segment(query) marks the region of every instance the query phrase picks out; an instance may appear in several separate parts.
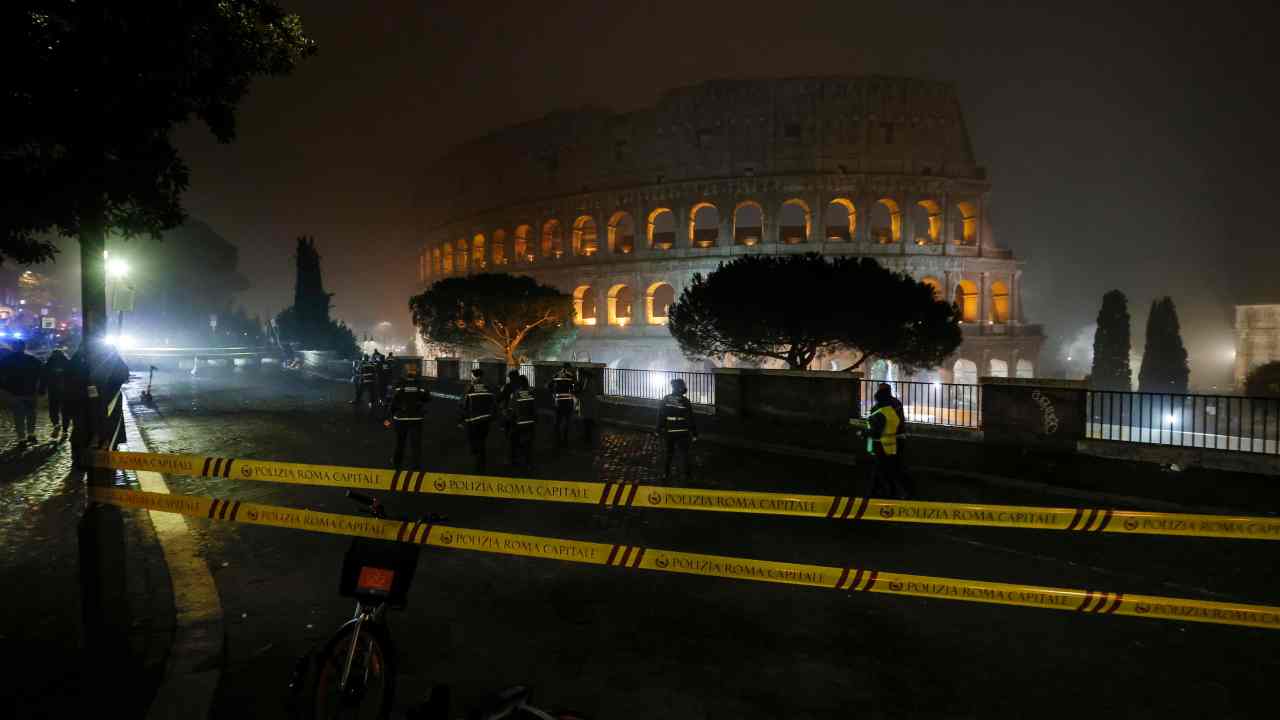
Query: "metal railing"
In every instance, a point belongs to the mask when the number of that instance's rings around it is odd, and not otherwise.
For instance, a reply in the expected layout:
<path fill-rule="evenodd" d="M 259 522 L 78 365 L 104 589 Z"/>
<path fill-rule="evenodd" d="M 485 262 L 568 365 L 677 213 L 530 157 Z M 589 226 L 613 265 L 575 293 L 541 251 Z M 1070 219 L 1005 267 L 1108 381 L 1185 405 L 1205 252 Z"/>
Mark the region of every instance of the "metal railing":
<path fill-rule="evenodd" d="M 931 382 L 895 381 L 888 383 L 903 406 L 906 421 L 910 423 L 979 429 L 981 425 L 982 394 L 980 385 Z M 874 396 L 877 387 L 882 381 L 864 379 L 861 383 L 861 416 L 865 417 L 875 403 Z"/>
<path fill-rule="evenodd" d="M 435 359 L 430 359 L 424 358 L 422 362 L 423 363 L 422 372 L 424 377 L 431 377 L 433 378 L 438 376 L 437 363 Z"/>
<path fill-rule="evenodd" d="M 689 400 L 696 404 L 713 405 L 715 401 L 715 379 L 713 373 L 660 370 L 647 370 L 604 368 L 604 395 L 656 400 L 660 400 L 671 392 L 671 381 L 676 378 L 684 379 L 687 387 Z"/>
<path fill-rule="evenodd" d="M 1214 395 L 1175 394 L 1090 390 L 1087 394 L 1087 419 L 1086 438 L 1157 445 L 1227 450 L 1253 453 L 1280 454 L 1280 399 Z"/>
<path fill-rule="evenodd" d="M 520 375 L 528 379 L 531 387 L 536 387 L 535 380 L 535 367 L 531 364 L 521 364 L 518 369 Z"/>

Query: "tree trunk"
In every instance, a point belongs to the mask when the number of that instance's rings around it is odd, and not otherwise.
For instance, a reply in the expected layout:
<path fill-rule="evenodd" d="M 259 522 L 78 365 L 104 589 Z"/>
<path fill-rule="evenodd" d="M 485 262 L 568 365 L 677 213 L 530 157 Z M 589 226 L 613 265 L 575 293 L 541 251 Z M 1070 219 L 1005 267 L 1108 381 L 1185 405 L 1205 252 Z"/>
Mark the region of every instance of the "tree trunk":
<path fill-rule="evenodd" d="M 106 229 L 103 215 L 100 211 L 92 218 L 87 215 L 82 223 L 80 238 L 80 257 L 82 281 L 81 294 L 81 304 L 83 328 L 82 343 L 91 348 L 90 342 L 101 342 L 107 334 L 107 318 L 105 240 Z"/>

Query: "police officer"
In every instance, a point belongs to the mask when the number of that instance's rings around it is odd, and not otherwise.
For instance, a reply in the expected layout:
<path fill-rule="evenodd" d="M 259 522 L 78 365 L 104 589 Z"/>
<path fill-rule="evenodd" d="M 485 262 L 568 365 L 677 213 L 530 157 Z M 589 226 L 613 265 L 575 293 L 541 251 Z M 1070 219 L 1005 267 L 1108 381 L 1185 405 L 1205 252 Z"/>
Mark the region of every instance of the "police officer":
<path fill-rule="evenodd" d="M 422 430 L 425 413 L 425 405 L 430 399 L 428 388 L 418 375 L 418 368 L 416 364 L 406 364 L 404 377 L 396 383 L 391 402 L 391 417 L 383 422 L 385 426 L 390 427 L 394 424 L 396 435 L 396 442 L 393 463 L 395 469 L 400 471 L 406 442 L 410 445 L 412 460 L 411 469 L 422 470 Z"/>
<path fill-rule="evenodd" d="M 70 361 L 61 348 L 55 348 L 45 361 L 40 380 L 40 393 L 48 393 L 48 410 L 52 431 L 51 435 L 54 440 L 69 440 L 69 429 L 72 419 L 72 410 L 67 401 L 67 384 Z"/>
<path fill-rule="evenodd" d="M 375 350 L 370 360 L 374 363 L 375 389 L 376 405 L 381 406 L 386 404 L 389 391 L 393 390 L 392 383 L 392 367 L 387 357 Z"/>
<path fill-rule="evenodd" d="M 562 367 L 548 383 L 547 387 L 551 394 L 555 414 L 554 435 L 554 444 L 558 447 L 567 447 L 574 406 L 574 398 L 573 391 L 576 380 L 574 371 L 570 363 L 565 363 Z"/>
<path fill-rule="evenodd" d="M 511 431 L 511 424 L 509 418 L 509 404 L 513 395 L 519 388 L 519 378 L 521 377 L 519 371 L 515 369 L 510 369 L 507 374 L 507 378 L 506 382 L 500 390 L 497 399 L 497 408 L 502 413 L 503 419 L 503 430 L 509 435 Z"/>
<path fill-rule="evenodd" d="M 697 430 L 692 405 L 687 396 L 687 389 L 684 379 L 676 378 L 671 381 L 672 392 L 663 398 L 658 408 L 656 432 L 665 442 L 665 461 L 664 480 L 669 481 L 673 454 L 678 449 L 681 453 L 686 483 L 691 480 L 690 444 L 697 439 Z"/>
<path fill-rule="evenodd" d="M 507 405 L 507 415 L 510 428 L 510 460 L 512 467 L 533 473 L 533 444 L 537 419 L 536 401 L 527 377 L 517 376 L 515 388 Z"/>
<path fill-rule="evenodd" d="M 874 396 L 875 403 L 867 417 L 867 427 L 863 434 L 866 440 L 867 453 L 873 458 L 873 471 L 872 496 L 900 498 L 907 498 L 902 477 L 900 436 L 904 420 L 902 405 L 892 394 L 889 384 L 881 383 Z"/>
<path fill-rule="evenodd" d="M 358 364 L 356 382 L 356 396 L 350 403 L 358 406 L 363 395 L 368 392 L 371 406 L 375 403 L 376 368 L 369 356 L 365 353 Z"/>
<path fill-rule="evenodd" d="M 460 426 L 465 428 L 470 449 L 475 459 L 476 473 L 484 473 L 486 464 L 486 443 L 490 425 L 495 409 L 496 401 L 493 392 L 483 381 L 483 371 L 479 369 L 472 370 L 473 381 L 463 394 L 460 406 Z"/>

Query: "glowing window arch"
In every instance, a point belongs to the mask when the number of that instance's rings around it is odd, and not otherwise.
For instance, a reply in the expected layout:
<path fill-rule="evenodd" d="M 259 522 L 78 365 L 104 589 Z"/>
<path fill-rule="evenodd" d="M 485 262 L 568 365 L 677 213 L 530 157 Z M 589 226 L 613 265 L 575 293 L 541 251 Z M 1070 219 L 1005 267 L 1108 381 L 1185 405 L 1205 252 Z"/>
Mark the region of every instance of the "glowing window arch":
<path fill-rule="evenodd" d="M 744 200 L 736 204 L 733 214 L 733 244 L 738 245 L 751 246 L 761 243 L 763 236 L 764 212 L 762 207 L 758 202 L 751 200 Z"/>
<path fill-rule="evenodd" d="M 483 234 L 478 233 L 472 238 L 471 249 L 471 265 L 477 271 L 481 271 L 485 269 L 488 263 L 486 253 L 486 239 Z"/>
<path fill-rule="evenodd" d="M 1010 319 L 1010 297 L 1008 287 L 1003 281 L 993 281 L 990 287 L 991 297 L 990 315 L 989 320 L 995 323 L 1008 323 Z"/>
<path fill-rule="evenodd" d="M 838 241 L 851 241 L 855 236 L 857 217 L 856 207 L 849 198 L 835 198 L 827 205 L 824 218 L 826 229 L 827 240 Z"/>
<path fill-rule="evenodd" d="M 978 322 L 978 303 L 979 299 L 977 287 L 971 280 L 960 280 L 956 286 L 953 301 L 959 312 L 961 322 Z"/>
<path fill-rule="evenodd" d="M 963 201 L 956 204 L 957 211 L 955 218 L 954 240 L 956 244 L 968 246 L 977 246 L 978 220 L 977 206 L 970 202 Z"/>
<path fill-rule="evenodd" d="M 886 197 L 877 200 L 872 209 L 871 226 L 871 241 L 881 244 L 893 244 L 901 241 L 902 223 L 902 213 L 899 205 L 894 199 Z"/>
<path fill-rule="evenodd" d="M 531 241 L 533 229 L 531 225 L 526 224 L 522 224 L 517 226 L 514 232 L 514 246 L 513 253 L 517 262 L 524 263 L 531 263 L 535 261 L 534 248 Z"/>
<path fill-rule="evenodd" d="M 502 266 L 508 263 L 506 243 L 507 242 L 506 231 L 499 229 L 494 231 L 493 236 L 492 261 L 495 266 Z"/>
<path fill-rule="evenodd" d="M 624 284 L 618 284 L 609 289 L 608 296 L 608 324 L 616 326 L 625 326 L 632 323 L 633 317 L 634 294 L 630 287 Z"/>
<path fill-rule="evenodd" d="M 575 313 L 573 322 L 578 325 L 593 326 L 597 324 L 597 313 L 595 293 L 593 286 L 585 285 L 575 289 L 573 293 Z"/>
<path fill-rule="evenodd" d="M 454 265 L 458 273 L 466 273 L 468 265 L 468 244 L 466 238 L 459 238 L 456 242 Z"/>
<path fill-rule="evenodd" d="M 1019 359 L 1016 364 L 1016 377 L 1019 378 L 1027 379 L 1035 377 L 1033 364 L 1029 360 L 1023 359 Z"/>
<path fill-rule="evenodd" d="M 635 245 L 635 225 L 631 214 L 624 211 L 618 211 L 613 214 L 609 221 L 607 232 L 607 240 L 609 252 L 624 255 L 633 254 Z"/>
<path fill-rule="evenodd" d="M 962 358 L 955 361 L 953 368 L 953 382 L 957 384 L 966 384 L 973 385 L 977 384 L 978 378 L 978 371 L 976 363 L 967 359 Z"/>
<path fill-rule="evenodd" d="M 541 238 L 541 256 L 548 259 L 558 259 L 563 256 L 563 232 L 560 222 L 555 219 L 550 219 L 543 224 Z"/>
<path fill-rule="evenodd" d="M 917 222 L 914 229 L 916 234 L 915 243 L 919 245 L 930 245 L 942 243 L 942 206 L 934 199 L 923 199 L 916 202 L 916 207 L 924 211 L 915 216 Z"/>
<path fill-rule="evenodd" d="M 657 208 L 650 212 L 647 221 L 647 239 L 650 248 L 661 250 L 668 250 L 675 247 L 675 216 L 669 208 Z"/>
<path fill-rule="evenodd" d="M 581 215 L 574 222 L 572 241 L 574 255 L 588 257 L 596 255 L 599 249 L 597 227 L 594 219 L 588 215 Z"/>
<path fill-rule="evenodd" d="M 1009 378 L 1009 373 L 1008 363 L 1005 360 L 996 358 L 991 358 L 989 362 L 989 374 L 991 377 L 1004 378 Z"/>
<path fill-rule="evenodd" d="M 704 248 L 714 247 L 717 243 L 719 232 L 719 210 L 714 204 L 703 201 L 695 204 L 690 210 L 688 221 L 690 241 L 693 247 Z"/>
<path fill-rule="evenodd" d="M 796 244 L 809 241 L 811 234 L 811 223 L 812 213 L 807 203 L 797 197 L 784 201 L 780 209 L 779 218 L 779 241 L 784 244 Z M 796 225 L 795 208 L 802 213 L 801 222 Z"/>
<path fill-rule="evenodd" d="M 650 285 L 645 294 L 647 323 L 651 325 L 665 325 L 668 321 L 668 307 L 675 302 L 675 291 L 671 285 L 660 280 Z"/>

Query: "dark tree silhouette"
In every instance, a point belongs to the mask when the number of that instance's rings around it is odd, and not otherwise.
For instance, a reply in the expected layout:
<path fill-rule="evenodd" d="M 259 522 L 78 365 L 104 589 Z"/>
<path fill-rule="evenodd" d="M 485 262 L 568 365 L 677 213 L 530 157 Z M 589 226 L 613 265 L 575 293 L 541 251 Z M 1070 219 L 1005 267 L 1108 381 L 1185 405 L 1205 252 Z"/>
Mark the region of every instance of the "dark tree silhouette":
<path fill-rule="evenodd" d="M 855 369 L 872 357 L 893 361 L 909 368 L 937 366 L 960 345 L 961 335 L 953 306 L 935 299 L 931 288 L 902 274 L 890 271 L 869 258 L 825 258 L 815 253 L 780 256 L 750 255 L 725 263 L 707 276 L 696 274 L 669 311 L 669 329 L 689 359 L 736 357 L 781 360 L 793 369 L 805 369 L 819 354 L 845 350 L 854 352 L 858 357 L 846 370 Z"/>
<path fill-rule="evenodd" d="M 1097 319 L 1097 327 L 1093 347 L 1093 362 L 1090 377 L 1092 387 L 1102 390 L 1132 391 L 1132 375 L 1129 358 L 1130 350 L 1130 318 L 1127 308 L 1127 299 L 1122 291 L 1112 290 L 1105 294 Z"/>
<path fill-rule="evenodd" d="M 1147 323 L 1145 347 L 1139 374 L 1139 390 L 1143 392 L 1187 393 L 1189 377 L 1188 356 L 1181 337 L 1179 321 L 1173 300 L 1168 296 L 1153 301 Z"/>
<path fill-rule="evenodd" d="M 354 334 L 344 323 L 332 320 L 330 316 L 332 294 L 324 291 L 319 254 L 315 249 L 314 238 L 298 237 L 295 257 L 296 267 L 295 296 L 294 304 L 280 313 L 275 321 L 282 342 L 303 349 L 333 351 L 344 357 L 351 357 L 358 353 L 358 346 Z"/>
<path fill-rule="evenodd" d="M 221 143 L 235 139 L 235 110 L 255 76 L 288 74 L 299 60 L 315 51 L 314 43 L 304 36 L 299 19 L 269 0 L 193 0 L 186 2 L 44 2 L 9 0 L 0 9 L 0 62 L 4 67 L 4 133 L 0 134 L 0 186 L 5 187 L 0 207 L 0 254 L 22 263 L 51 258 L 55 250 L 48 237 L 53 233 L 80 238 L 86 334 L 96 337 L 105 327 L 105 269 L 102 253 L 108 230 L 126 237 L 158 233 L 183 221 L 180 197 L 188 184 L 188 170 L 171 142 L 172 130 L 194 119 L 201 120 Z"/>
<path fill-rule="evenodd" d="M 509 366 L 514 366 L 521 357 L 533 357 L 572 331 L 569 323 L 573 310 L 573 297 L 552 287 L 541 285 L 531 278 L 506 274 L 486 273 L 472 276 L 449 278 L 436 282 L 425 292 L 409 299 L 414 325 L 428 342 L 460 350 L 491 351 L 505 358 Z"/>
<path fill-rule="evenodd" d="M 1280 362 L 1270 362 L 1258 366 L 1250 370 L 1245 380 L 1244 391 L 1247 396 L 1253 397 L 1280 398 Z"/>

